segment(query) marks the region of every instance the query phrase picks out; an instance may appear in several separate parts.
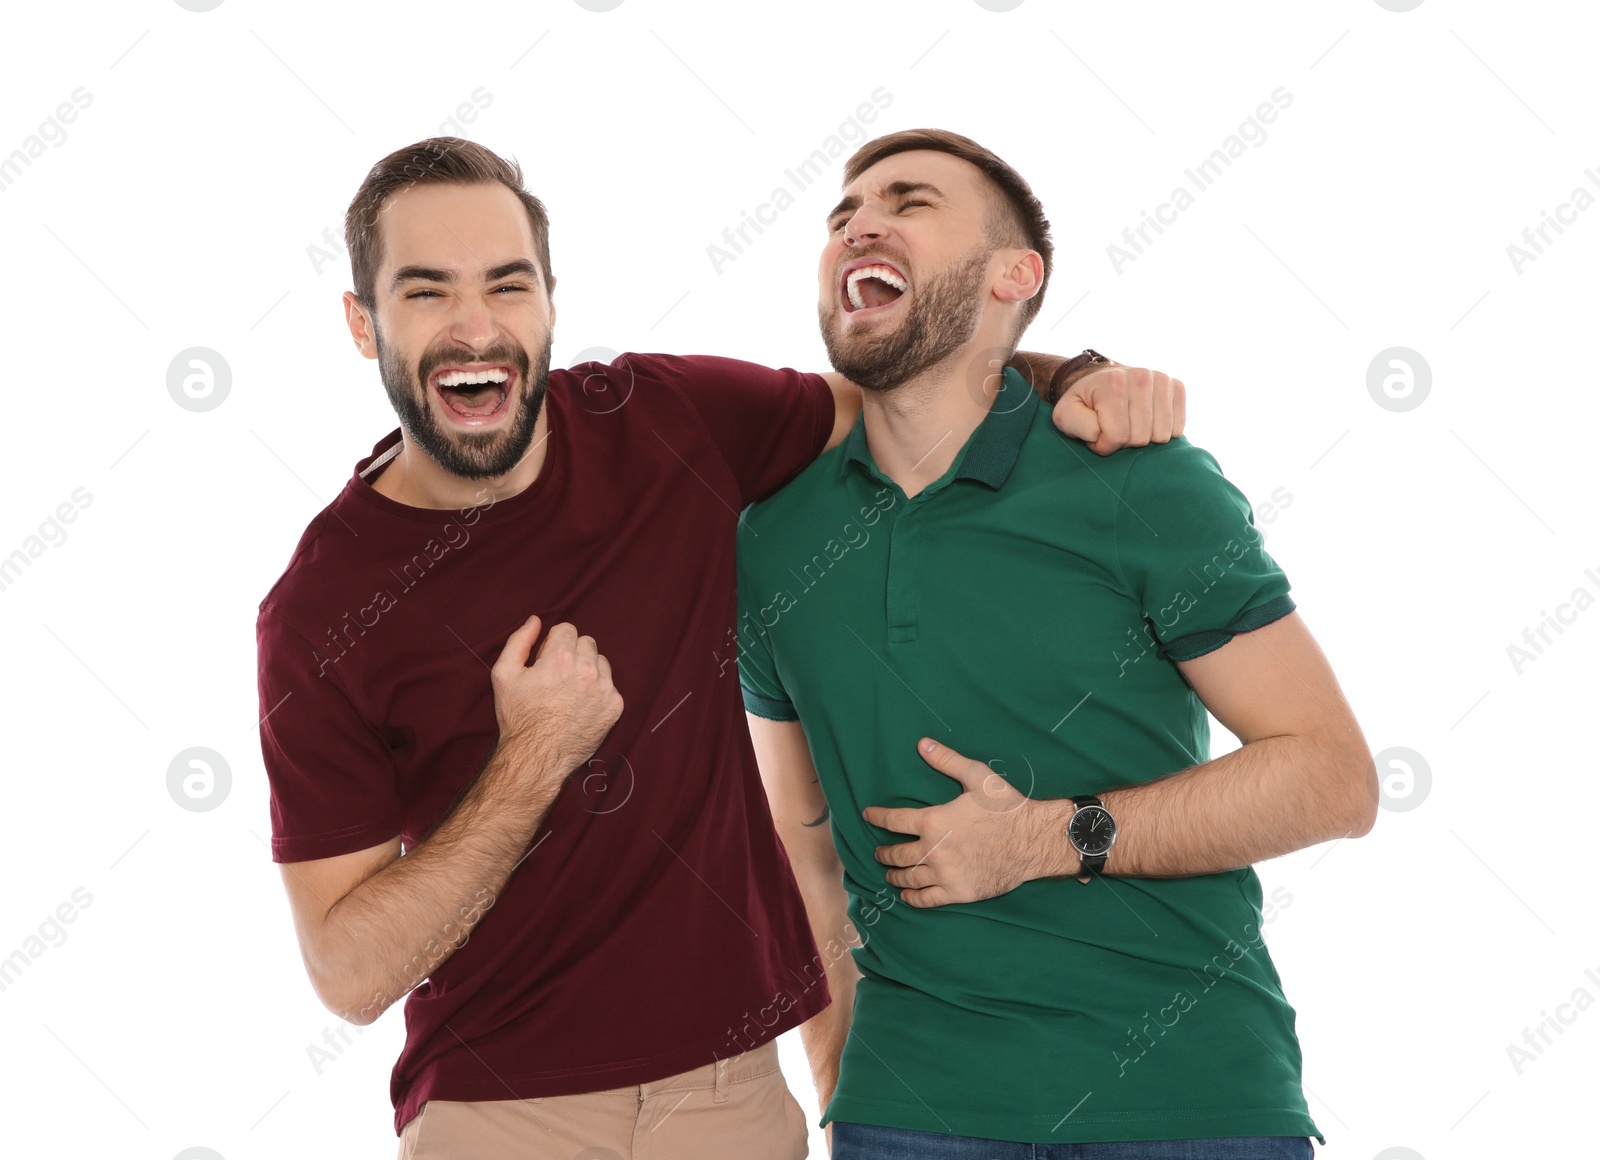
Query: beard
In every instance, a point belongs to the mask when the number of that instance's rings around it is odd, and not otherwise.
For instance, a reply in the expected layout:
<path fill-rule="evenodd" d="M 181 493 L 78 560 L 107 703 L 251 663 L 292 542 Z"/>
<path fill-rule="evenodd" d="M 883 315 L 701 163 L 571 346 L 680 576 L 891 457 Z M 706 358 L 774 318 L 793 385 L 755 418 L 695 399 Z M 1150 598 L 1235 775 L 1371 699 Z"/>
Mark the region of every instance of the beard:
<path fill-rule="evenodd" d="M 832 367 L 865 390 L 883 392 L 894 390 L 942 362 L 970 341 L 981 321 L 983 303 L 982 288 L 990 253 L 980 249 L 918 285 L 909 312 L 896 329 L 880 335 L 859 334 L 847 337 L 842 335 L 837 307 L 819 305 L 819 324 Z"/>
<path fill-rule="evenodd" d="M 425 354 L 416 366 L 410 366 L 402 353 L 386 346 L 374 319 L 374 335 L 379 354 L 380 378 L 403 428 L 415 444 L 449 474 L 475 480 L 500 478 L 516 467 L 527 454 L 546 393 L 552 338 L 547 336 L 536 368 L 520 344 L 509 342 L 495 345 L 477 354 L 463 348 L 439 347 Z M 447 432 L 435 417 L 428 399 L 430 374 L 442 364 L 506 363 L 516 368 L 521 391 L 513 404 L 516 409 L 511 425 L 504 430 Z"/>

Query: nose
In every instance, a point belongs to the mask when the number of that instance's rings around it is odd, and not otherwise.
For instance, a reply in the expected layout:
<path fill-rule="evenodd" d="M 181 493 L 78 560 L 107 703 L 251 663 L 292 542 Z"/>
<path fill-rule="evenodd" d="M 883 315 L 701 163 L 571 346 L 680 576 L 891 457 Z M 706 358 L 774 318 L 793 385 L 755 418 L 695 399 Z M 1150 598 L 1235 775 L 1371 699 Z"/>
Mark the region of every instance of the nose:
<path fill-rule="evenodd" d="M 499 334 L 499 327 L 493 311 L 488 303 L 471 295 L 464 295 L 452 321 L 451 337 L 464 347 L 477 351 L 485 348 L 493 343 Z"/>
<path fill-rule="evenodd" d="M 885 236 L 885 227 L 879 214 L 867 204 L 862 204 L 845 224 L 843 229 L 844 239 L 847 246 L 854 247 L 878 240 Z"/>

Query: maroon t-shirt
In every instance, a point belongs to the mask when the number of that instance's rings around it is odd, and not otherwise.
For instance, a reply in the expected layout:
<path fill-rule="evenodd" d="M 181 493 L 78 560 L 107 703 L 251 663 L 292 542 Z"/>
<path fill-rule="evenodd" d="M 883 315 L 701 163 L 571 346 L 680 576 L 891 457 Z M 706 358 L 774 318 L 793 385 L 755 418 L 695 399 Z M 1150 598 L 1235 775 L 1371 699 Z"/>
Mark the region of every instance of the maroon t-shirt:
<path fill-rule="evenodd" d="M 494 1100 L 588 1092 L 660 1079 L 749 1049 L 805 1021 L 829 1002 L 801 898 L 772 822 L 745 722 L 736 667 L 735 529 L 742 508 L 779 490 L 822 451 L 834 421 L 832 394 L 821 377 L 718 358 L 632 355 L 549 373 L 546 459 L 534 484 L 515 496 L 463 509 L 433 510 L 396 503 L 371 487 L 401 442 L 398 428 L 377 444 L 336 499 L 310 522 L 284 573 L 261 602 L 257 626 L 262 750 L 270 783 L 274 862 L 320 859 L 370 848 L 399 835 L 408 850 L 423 840 L 481 768 L 499 737 L 489 671 L 510 633 L 533 613 L 548 627 L 569 620 L 607 656 L 626 707 L 589 766 L 568 778 L 517 868 L 467 940 L 405 999 L 406 1043 L 391 1077 L 397 1134 L 427 1099 Z"/>

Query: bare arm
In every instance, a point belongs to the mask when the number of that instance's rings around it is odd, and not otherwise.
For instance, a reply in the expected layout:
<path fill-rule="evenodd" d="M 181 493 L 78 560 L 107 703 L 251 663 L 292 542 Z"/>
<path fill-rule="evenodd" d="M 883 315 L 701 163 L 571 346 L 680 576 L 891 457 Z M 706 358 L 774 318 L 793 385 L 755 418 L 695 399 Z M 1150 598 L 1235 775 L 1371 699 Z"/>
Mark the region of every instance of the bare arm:
<path fill-rule="evenodd" d="M 1368 833 L 1376 817 L 1377 777 L 1366 741 L 1326 659 L 1295 612 L 1193 660 L 1176 663 L 1203 703 L 1243 744 L 1238 751 L 1141 785 L 1099 793 L 1118 831 L 1103 873 L 1131 877 L 1179 877 L 1232 870 L 1328 840 Z M 919 836 L 915 842 L 878 847 L 877 860 L 893 867 L 886 875 L 911 905 L 929 906 L 994 897 L 1030 879 L 1080 875 L 1080 863 L 1064 832 L 1075 805 L 1066 799 L 1027 799 L 979 762 L 924 737 L 918 749 L 933 767 L 962 783 L 966 792 L 947 804 L 917 810 L 868 808 L 867 820 L 891 830 Z"/>
<path fill-rule="evenodd" d="M 842 867 L 833 843 L 828 808 L 818 781 L 803 728 L 798 722 L 780 722 L 747 714 L 751 735 L 774 822 L 799 885 L 832 997 L 831 1004 L 800 1027 L 821 1106 L 825 1110 L 837 1083 L 840 1057 L 847 1037 L 859 972 L 847 948 L 859 944 L 856 929 L 846 916 L 847 896 L 842 884 Z M 814 978 L 815 968 L 805 973 Z"/>
<path fill-rule="evenodd" d="M 1140 786 L 1111 790 L 1099 795 L 1117 823 L 1117 835 L 1104 870 L 1107 874 L 1146 877 L 1186 876 L 1235 869 L 1329 840 L 1366 835 L 1375 822 L 1378 798 L 1377 775 L 1367 742 L 1324 654 L 1296 611 L 1264 627 L 1238 635 L 1221 648 L 1176 665 L 1210 712 L 1244 744 L 1235 752 Z M 1077 871 L 1077 856 L 1065 842 L 1069 853 L 1052 868 L 1057 874 Z"/>
<path fill-rule="evenodd" d="M 844 442 L 862 409 L 862 393 L 859 387 L 840 373 L 834 372 L 825 372 L 821 375 L 827 382 L 833 394 L 835 406 L 835 420 L 829 439 L 823 450 L 828 451 Z"/>
<path fill-rule="evenodd" d="M 1074 371 L 1064 380 L 1062 396 L 1052 407 L 1052 420 L 1061 433 L 1082 440 L 1096 453 L 1104 456 L 1124 447 L 1166 442 L 1184 432 L 1186 403 L 1184 383 L 1161 372 L 1140 368 L 1129 368 L 1113 361 L 1106 364 L 1089 364 Z M 862 408 L 861 389 L 837 371 L 822 373 L 832 391 L 835 404 L 835 422 L 824 452 L 845 441 Z M 1066 357 L 1032 352 L 1018 352 L 1009 363 L 1047 403 L 1051 379 Z"/>
<path fill-rule="evenodd" d="M 1075 356 L 1069 356 L 1018 350 L 1005 365 L 1016 369 L 1046 404 L 1054 402 L 1049 398 L 1049 388 L 1055 374 L 1061 366 Z M 1074 384 L 1088 375 L 1106 367 L 1117 367 L 1125 365 L 1109 359 L 1107 363 L 1088 363 L 1068 375 L 1062 385 L 1062 394 Z"/>
<path fill-rule="evenodd" d="M 493 904 L 570 773 L 590 757 L 621 711 L 621 700 L 611 682 L 609 665 L 591 640 L 564 623 L 552 629 L 532 667 L 526 660 L 541 625 L 532 617 L 510 637 L 492 672 L 501 737 L 491 757 L 447 817 L 423 840 L 401 857 L 399 838 L 357 853 L 281 866 L 300 946 L 312 985 L 324 1004 L 351 1024 L 366 1025 L 433 972 L 460 947 Z"/>
<path fill-rule="evenodd" d="M 526 848 L 562 782 L 547 776 L 548 760 L 522 746 L 501 744 L 449 817 L 426 839 L 402 857 L 400 838 L 362 852 L 281 867 L 308 973 L 322 1002 L 351 1024 L 367 1025 L 437 969 L 465 940 L 491 906 Z M 518 763 L 538 768 L 550 790 L 541 795 L 517 794 Z"/>

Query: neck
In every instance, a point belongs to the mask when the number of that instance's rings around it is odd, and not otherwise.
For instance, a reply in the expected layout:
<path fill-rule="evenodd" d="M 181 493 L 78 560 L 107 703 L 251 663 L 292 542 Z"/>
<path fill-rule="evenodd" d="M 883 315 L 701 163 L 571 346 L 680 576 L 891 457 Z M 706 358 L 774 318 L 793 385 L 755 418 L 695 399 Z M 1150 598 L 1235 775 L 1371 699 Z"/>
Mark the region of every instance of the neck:
<path fill-rule="evenodd" d="M 504 475 L 485 479 L 471 479 L 449 473 L 412 441 L 409 433 L 402 429 L 402 448 L 371 483 L 374 490 L 399 503 L 426 509 L 462 509 L 507 499 L 524 491 L 537 479 L 545 459 L 548 409 L 547 405 L 541 409 L 528 450 L 520 462 Z"/>
<path fill-rule="evenodd" d="M 868 446 L 875 463 L 910 498 L 946 473 L 965 443 L 987 415 L 1000 383 L 1002 367 L 983 373 L 967 373 L 981 345 L 960 349 L 935 367 L 889 392 L 863 391 L 863 419 Z"/>

